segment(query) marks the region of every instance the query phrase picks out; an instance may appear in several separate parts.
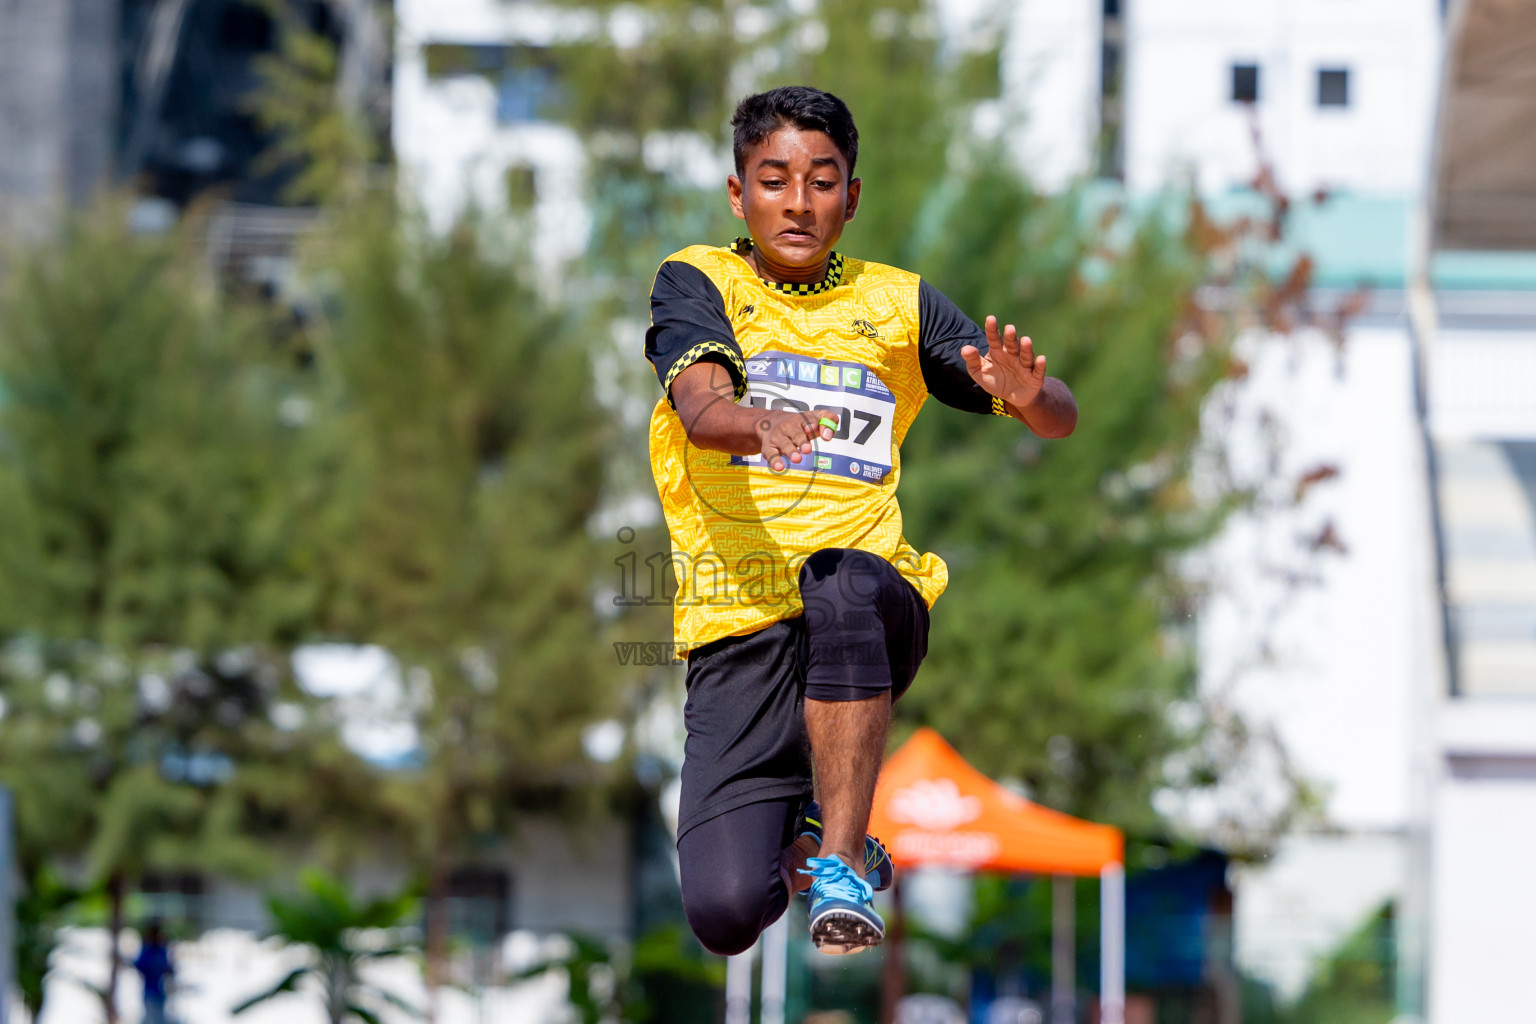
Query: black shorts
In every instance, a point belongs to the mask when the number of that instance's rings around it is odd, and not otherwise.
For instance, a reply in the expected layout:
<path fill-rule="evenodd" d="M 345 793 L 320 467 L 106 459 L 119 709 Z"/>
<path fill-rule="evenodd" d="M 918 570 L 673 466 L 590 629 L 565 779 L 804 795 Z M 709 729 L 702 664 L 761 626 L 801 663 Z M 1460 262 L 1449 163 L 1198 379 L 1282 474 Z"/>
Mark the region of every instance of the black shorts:
<path fill-rule="evenodd" d="M 688 660 L 685 759 L 682 769 L 678 836 L 704 821 L 748 804 L 779 799 L 810 799 L 812 788 L 810 751 L 803 718 L 803 700 L 859 700 L 890 691 L 893 702 L 906 691 L 927 651 L 929 612 L 919 592 L 884 558 L 854 549 L 823 549 L 808 558 L 798 576 L 806 613 L 750 634 L 720 639 L 692 651 Z"/>

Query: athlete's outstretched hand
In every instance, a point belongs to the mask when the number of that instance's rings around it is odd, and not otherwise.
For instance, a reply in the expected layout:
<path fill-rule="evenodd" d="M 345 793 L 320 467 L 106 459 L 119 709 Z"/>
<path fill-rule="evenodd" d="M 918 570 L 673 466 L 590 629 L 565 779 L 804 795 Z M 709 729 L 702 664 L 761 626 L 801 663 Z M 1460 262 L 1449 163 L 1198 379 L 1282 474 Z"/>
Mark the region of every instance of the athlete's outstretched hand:
<path fill-rule="evenodd" d="M 999 332 L 996 316 L 986 317 L 984 328 L 989 347 L 988 353 L 983 355 L 976 346 L 966 345 L 960 351 L 972 378 L 987 392 L 1020 409 L 1031 404 L 1043 388 L 1046 380 L 1046 356 L 1034 354 L 1032 340 L 1028 337 L 1019 338 L 1015 325 L 1009 323 Z"/>
<path fill-rule="evenodd" d="M 823 417 L 836 424 L 840 418 L 839 411 L 821 408 L 806 412 L 779 410 L 762 413 L 758 425 L 762 456 L 774 472 L 783 472 L 788 469 L 788 462 L 799 463 L 802 457 L 812 453 L 814 439 L 831 440 L 835 431 L 819 424 Z"/>
<path fill-rule="evenodd" d="M 1010 414 L 1025 423 L 1038 436 L 1050 438 L 1066 437 L 1074 430 L 1077 418 L 1077 407 L 1069 389 L 1060 380 L 1046 376 L 1046 356 L 1035 354 L 1031 338 L 1020 336 L 1012 323 L 999 330 L 996 316 L 987 316 L 984 329 L 989 351 L 984 355 L 973 345 L 962 346 L 961 355 L 973 380 L 989 394 L 1004 401 Z"/>

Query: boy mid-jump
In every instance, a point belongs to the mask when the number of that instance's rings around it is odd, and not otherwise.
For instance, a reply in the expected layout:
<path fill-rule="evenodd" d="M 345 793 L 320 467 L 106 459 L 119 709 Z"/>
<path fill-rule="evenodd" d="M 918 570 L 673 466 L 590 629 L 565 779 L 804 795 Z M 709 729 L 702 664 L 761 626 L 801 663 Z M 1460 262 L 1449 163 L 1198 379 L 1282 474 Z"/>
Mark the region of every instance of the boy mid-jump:
<path fill-rule="evenodd" d="M 887 853 L 866 831 L 892 704 L 910 684 L 927 650 L 929 608 L 948 584 L 946 564 L 906 542 L 897 497 L 901 443 L 928 396 L 963 412 L 1013 417 L 1045 439 L 1070 435 L 1078 417 L 1074 398 L 1011 324 L 979 326 L 916 274 L 838 254 L 833 248 L 857 209 L 862 182 L 853 176 L 859 139 L 850 112 L 835 95 L 792 86 L 745 98 L 733 116 L 735 172 L 728 180 L 729 203 L 750 234 L 725 247 L 694 245 L 666 259 L 654 280 L 646 351 L 665 393 L 650 421 L 650 453 L 679 579 L 674 608 L 675 643 L 688 656 L 685 751 L 678 841 L 684 909 L 691 927 L 707 949 L 727 955 L 744 951 L 784 911 L 791 892 L 810 886 L 810 935 L 824 953 L 852 953 L 881 943 L 885 928 L 869 899 L 893 877 Z"/>

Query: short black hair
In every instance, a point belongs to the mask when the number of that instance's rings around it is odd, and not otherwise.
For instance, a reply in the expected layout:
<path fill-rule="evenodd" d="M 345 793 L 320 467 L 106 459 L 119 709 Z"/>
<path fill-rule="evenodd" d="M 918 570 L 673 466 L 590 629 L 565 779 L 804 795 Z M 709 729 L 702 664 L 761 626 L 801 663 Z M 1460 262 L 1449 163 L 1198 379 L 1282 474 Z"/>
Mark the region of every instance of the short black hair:
<path fill-rule="evenodd" d="M 764 141 L 780 128 L 791 127 L 806 131 L 819 131 L 829 136 L 846 160 L 848 175 L 852 177 L 858 150 L 858 132 L 850 111 L 844 102 L 830 93 L 807 86 L 787 86 L 748 96 L 739 103 L 731 120 L 734 131 L 733 150 L 736 170 L 739 176 L 744 170 L 748 150 Z"/>

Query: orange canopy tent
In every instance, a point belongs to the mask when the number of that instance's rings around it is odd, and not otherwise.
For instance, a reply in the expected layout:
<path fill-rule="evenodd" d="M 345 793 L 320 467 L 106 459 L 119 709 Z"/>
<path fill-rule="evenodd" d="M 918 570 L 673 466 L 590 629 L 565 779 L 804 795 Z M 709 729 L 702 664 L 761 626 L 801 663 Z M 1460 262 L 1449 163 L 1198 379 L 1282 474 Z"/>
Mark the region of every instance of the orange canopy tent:
<path fill-rule="evenodd" d="M 920 728 L 882 767 L 872 811 L 869 832 L 882 838 L 898 866 L 945 865 L 979 870 L 1097 876 L 1108 866 L 1123 864 L 1123 836 L 1117 828 L 1080 820 L 1033 803 L 1008 790 L 973 768 L 934 729 Z"/>
<path fill-rule="evenodd" d="M 1100 1022 L 1122 1024 L 1124 1009 L 1124 838 L 1118 828 L 1086 821 L 1037 805 L 1001 786 L 968 764 L 935 730 L 921 727 L 882 767 L 873 805 L 869 832 L 882 838 L 898 867 L 945 866 L 977 870 L 1100 877 L 1102 897 Z M 1071 968 L 1069 960 L 1054 972 L 1056 997 L 1070 1000 Z M 1070 906 L 1061 906 L 1054 919 L 1070 928 Z"/>

